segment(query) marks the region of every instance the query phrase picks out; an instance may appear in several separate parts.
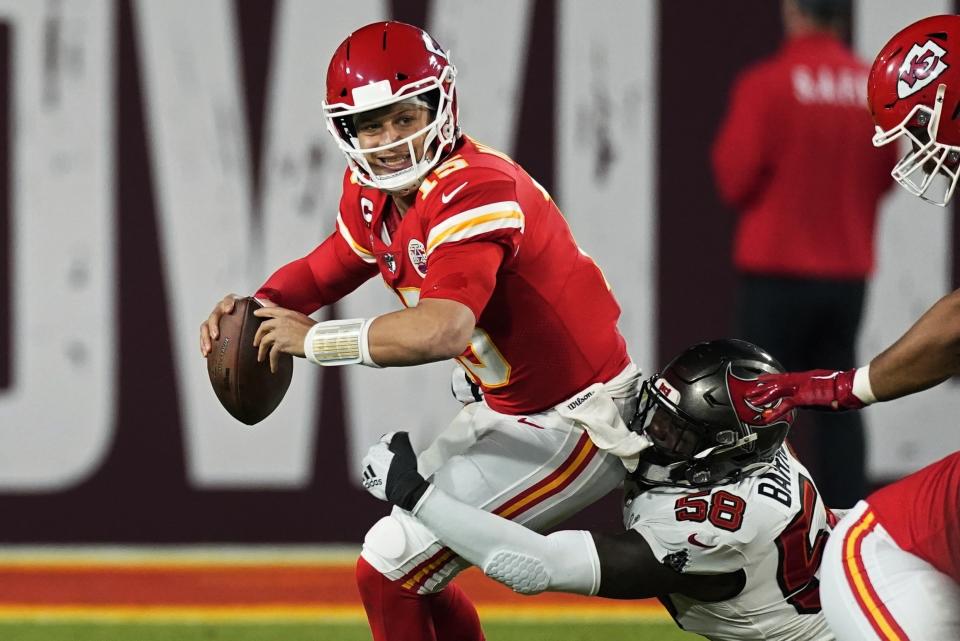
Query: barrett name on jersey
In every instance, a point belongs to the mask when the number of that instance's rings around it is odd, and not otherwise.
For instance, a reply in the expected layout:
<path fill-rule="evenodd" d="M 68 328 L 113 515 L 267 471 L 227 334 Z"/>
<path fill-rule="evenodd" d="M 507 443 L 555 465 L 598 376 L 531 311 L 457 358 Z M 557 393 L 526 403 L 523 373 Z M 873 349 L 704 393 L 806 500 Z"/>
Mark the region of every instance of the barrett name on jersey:
<path fill-rule="evenodd" d="M 532 413 L 549 408 L 587 386 L 612 379 L 629 364 L 624 341 L 615 326 L 621 311 L 596 263 L 579 248 L 559 210 L 545 190 L 508 157 L 464 136 L 448 158 L 425 178 L 410 209 L 400 219 L 385 192 L 361 186 L 347 171 L 335 235 L 345 249 L 337 255 L 367 266 L 367 277 L 378 272 L 407 308 L 428 297 L 456 300 L 472 310 L 478 321 L 469 345 L 458 360 L 483 389 L 490 408 L 508 414 Z M 492 275 L 487 283 L 475 275 L 479 273 Z"/>
<path fill-rule="evenodd" d="M 761 639 L 789 641 L 828 641 L 834 638 L 821 614 L 818 569 L 832 520 L 806 470 L 783 445 L 769 471 L 740 481 L 699 490 L 664 486 L 629 492 L 624 511 L 625 526 L 643 535 L 657 559 L 681 573 L 712 575 L 742 571 L 743 588 L 737 596 L 709 604 L 676 593 L 663 600 L 681 628 L 717 640 Z"/>

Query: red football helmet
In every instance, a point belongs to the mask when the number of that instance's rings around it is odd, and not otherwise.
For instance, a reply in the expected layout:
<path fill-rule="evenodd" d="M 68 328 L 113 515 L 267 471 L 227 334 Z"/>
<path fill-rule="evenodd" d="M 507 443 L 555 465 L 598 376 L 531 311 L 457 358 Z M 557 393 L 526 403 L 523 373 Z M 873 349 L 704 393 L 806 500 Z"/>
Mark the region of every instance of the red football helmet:
<path fill-rule="evenodd" d="M 879 147 L 905 136 L 912 147 L 891 172 L 895 180 L 913 194 L 942 207 L 950 200 L 960 177 L 960 110 L 960 50 L 955 53 L 951 50 L 954 43 L 960 48 L 960 15 L 942 15 L 922 19 L 899 32 L 884 46 L 873 64 L 868 81 L 868 102 L 876 127 L 873 144 Z"/>
<path fill-rule="evenodd" d="M 393 21 L 372 23 L 354 32 L 344 40 L 334 53 L 327 72 L 327 94 L 323 106 L 328 129 L 347 158 L 348 163 L 356 178 L 363 184 L 387 191 L 403 192 L 418 184 L 422 179 L 454 146 L 459 136 L 458 109 L 455 88 L 456 71 L 447 52 L 426 32 L 409 24 Z M 360 149 L 353 121 L 353 115 L 409 100 L 428 106 L 434 113 L 433 121 L 425 128 L 401 140 L 372 149 Z M 406 145 L 412 166 L 388 175 L 375 175 L 367 159 L 367 154 Z M 421 158 L 415 152 L 414 141 L 425 134 Z"/>

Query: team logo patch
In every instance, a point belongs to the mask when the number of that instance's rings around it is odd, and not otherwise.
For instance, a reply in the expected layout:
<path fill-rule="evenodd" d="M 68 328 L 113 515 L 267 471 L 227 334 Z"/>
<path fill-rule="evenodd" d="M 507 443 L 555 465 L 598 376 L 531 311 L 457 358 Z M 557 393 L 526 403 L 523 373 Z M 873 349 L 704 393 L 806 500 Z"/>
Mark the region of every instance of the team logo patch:
<path fill-rule="evenodd" d="M 415 270 L 421 277 L 425 277 L 427 269 L 427 258 L 425 245 L 419 239 L 411 239 L 408 244 L 408 254 L 411 262 Z"/>
<path fill-rule="evenodd" d="M 914 44 L 906 56 L 900 67 L 897 88 L 898 97 L 902 99 L 920 91 L 929 85 L 949 67 L 942 59 L 948 52 L 932 40 L 928 40 L 924 45 Z"/>
<path fill-rule="evenodd" d="M 655 381 L 654 386 L 658 393 L 675 405 L 679 404 L 681 397 L 680 392 L 667 381 L 662 378 L 660 378 Z"/>
<path fill-rule="evenodd" d="M 437 43 L 425 32 L 421 32 L 421 36 L 425 46 L 426 50 L 441 57 L 446 58 L 446 54 L 442 51 Z"/>
<path fill-rule="evenodd" d="M 383 255 L 383 259 L 386 266 L 390 273 L 395 273 L 397 268 L 395 256 L 391 253 L 386 253 Z"/>

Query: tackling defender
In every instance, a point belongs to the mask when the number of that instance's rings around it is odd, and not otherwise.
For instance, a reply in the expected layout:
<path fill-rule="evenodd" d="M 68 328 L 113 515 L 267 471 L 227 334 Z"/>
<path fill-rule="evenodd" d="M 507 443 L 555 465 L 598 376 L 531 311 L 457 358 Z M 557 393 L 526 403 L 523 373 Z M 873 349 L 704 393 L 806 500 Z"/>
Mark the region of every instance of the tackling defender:
<path fill-rule="evenodd" d="M 846 641 L 936 641 L 960 638 L 960 455 L 959 451 L 861 500 L 839 523 L 827 547 L 821 575 L 825 614 L 838 639 Z M 913 194 L 939 205 L 946 205 L 953 195 L 960 172 L 960 60 L 953 48 L 960 45 L 960 16 L 947 15 L 922 19 L 895 35 L 880 52 L 869 75 L 870 104 L 877 126 L 876 145 L 907 137 L 912 148 L 894 169 L 894 177 Z M 854 409 L 924 390 L 960 373 L 960 289 L 939 300 L 903 336 L 864 367 L 841 372 L 822 370 L 760 377 L 747 399 L 756 404 L 780 402 L 763 414 L 764 421 L 778 422 L 782 413 L 800 407 L 834 410 Z"/>
<path fill-rule="evenodd" d="M 543 536 L 465 504 L 420 475 L 406 432 L 389 434 L 370 450 L 364 461 L 365 485 L 372 494 L 410 511 L 439 535 L 451 548 L 497 580 L 524 594 L 558 591 L 625 599 L 660 597 L 682 628 L 716 640 L 747 639 L 829 641 L 834 638 L 822 616 L 817 572 L 833 518 L 820 499 L 815 484 L 784 443 L 795 413 L 787 412 L 774 425 L 758 426 L 759 411 L 745 402 L 742 395 L 759 373 L 783 372 L 778 363 L 764 351 L 744 341 L 724 340 L 694 345 L 643 384 L 639 410 L 631 426 L 646 443 L 635 472 L 630 475 L 624 510 L 625 532 L 615 535 L 566 530 Z"/>
<path fill-rule="evenodd" d="M 279 268 L 255 295 L 275 306 L 256 311 L 265 318 L 255 338 L 262 359 L 289 353 L 322 365 L 408 366 L 456 357 L 484 392 L 484 401 L 467 406 L 421 458 L 420 465 L 436 484 L 463 501 L 539 530 L 565 519 L 618 486 L 631 459 L 640 441 L 623 422 L 634 413 L 639 375 L 616 325 L 621 311 L 598 267 L 577 245 L 561 213 L 545 190 L 509 157 L 460 134 L 455 69 L 448 54 L 422 29 L 398 22 L 377 22 L 355 31 L 338 47 L 329 65 L 324 110 L 328 128 L 348 163 L 335 231 L 309 255 Z M 357 568 L 358 583 L 375 641 L 480 640 L 483 636 L 472 603 L 449 581 L 468 564 L 442 544 L 435 532 L 400 509 L 369 530 Z M 378 273 L 399 298 L 404 309 L 374 318 L 316 322 L 306 315 L 341 298 Z M 201 352 L 207 356 L 221 316 L 233 308 L 232 294 L 219 303 L 201 327 Z"/>

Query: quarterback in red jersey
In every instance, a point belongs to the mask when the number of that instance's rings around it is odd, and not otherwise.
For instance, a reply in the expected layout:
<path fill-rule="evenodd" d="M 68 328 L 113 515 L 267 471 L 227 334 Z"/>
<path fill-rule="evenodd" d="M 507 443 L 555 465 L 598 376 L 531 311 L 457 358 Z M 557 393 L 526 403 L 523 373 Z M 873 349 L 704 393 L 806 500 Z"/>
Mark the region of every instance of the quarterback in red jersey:
<path fill-rule="evenodd" d="M 960 452 L 956 452 L 868 496 L 845 515 L 830 537 L 821 565 L 821 590 L 824 614 L 839 641 L 935 641 L 960 638 Z M 877 128 L 874 144 L 883 145 L 905 136 L 912 147 L 894 169 L 893 177 L 913 194 L 942 206 L 951 200 L 960 174 L 960 123 L 953 117 L 960 108 L 960 62 L 954 58 L 953 45 L 960 41 L 960 16 L 946 15 L 922 19 L 896 34 L 878 54 L 869 77 L 869 102 Z M 930 388 L 960 373 L 960 293 L 960 289 L 940 299 L 896 342 L 863 367 L 845 371 L 818 370 L 761 377 L 746 397 L 757 406 L 769 405 L 763 416 L 764 422 L 774 422 L 797 406 L 829 410 L 854 410 L 878 401 L 887 401 Z"/>
<path fill-rule="evenodd" d="M 578 246 L 550 195 L 509 157 L 460 134 L 455 70 L 448 54 L 422 29 L 398 22 L 379 22 L 354 31 L 335 51 L 327 73 L 327 96 L 323 106 L 329 130 L 348 162 L 335 230 L 315 251 L 278 269 L 255 294 L 268 306 L 256 313 L 266 318 L 255 339 L 262 357 L 274 363 L 280 352 L 304 357 L 320 365 L 404 366 L 456 358 L 484 393 L 484 401 L 468 405 L 419 459 L 420 472 L 464 502 L 540 530 L 564 519 L 618 486 L 627 466 L 636 465 L 637 436 L 625 427 L 637 403 L 639 373 L 616 326 L 620 310 L 599 268 Z M 482 635 L 474 608 L 449 580 L 468 564 L 447 548 L 429 528 L 404 510 L 395 509 L 368 532 L 357 568 L 358 582 L 375 641 L 480 640 Z M 404 309 L 373 318 L 316 322 L 306 315 L 341 298 L 378 273 L 399 298 Z M 233 307 L 233 295 L 224 298 L 201 326 L 201 352 L 208 354 L 220 317 Z"/>

